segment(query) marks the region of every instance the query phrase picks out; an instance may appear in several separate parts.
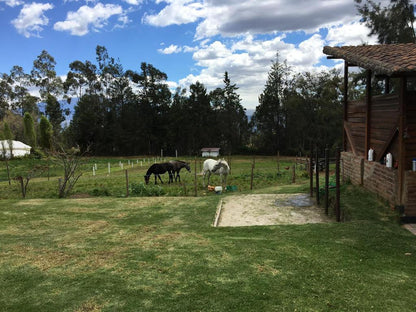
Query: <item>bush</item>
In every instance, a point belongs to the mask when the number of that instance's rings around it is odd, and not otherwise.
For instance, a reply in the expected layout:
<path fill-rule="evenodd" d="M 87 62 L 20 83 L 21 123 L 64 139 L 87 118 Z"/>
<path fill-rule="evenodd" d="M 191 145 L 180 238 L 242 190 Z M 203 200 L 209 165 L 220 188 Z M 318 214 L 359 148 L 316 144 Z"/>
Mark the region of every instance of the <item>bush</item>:
<path fill-rule="evenodd" d="M 165 190 L 160 186 L 156 185 L 154 186 L 150 185 L 146 185 L 142 183 L 131 183 L 129 189 L 129 194 L 132 196 L 161 196 L 166 194 Z"/>

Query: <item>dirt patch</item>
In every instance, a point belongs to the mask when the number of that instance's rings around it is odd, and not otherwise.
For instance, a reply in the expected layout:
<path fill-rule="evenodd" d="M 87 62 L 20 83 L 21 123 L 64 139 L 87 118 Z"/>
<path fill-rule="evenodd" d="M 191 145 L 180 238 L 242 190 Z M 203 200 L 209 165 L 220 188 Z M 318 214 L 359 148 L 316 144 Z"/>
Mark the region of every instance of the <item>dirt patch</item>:
<path fill-rule="evenodd" d="M 324 213 L 322 208 L 316 207 L 313 202 L 307 194 L 255 194 L 249 195 L 229 196 L 222 199 L 217 210 L 217 222 L 216 226 L 242 226 L 265 225 L 292 224 L 322 223 L 331 221 Z"/>

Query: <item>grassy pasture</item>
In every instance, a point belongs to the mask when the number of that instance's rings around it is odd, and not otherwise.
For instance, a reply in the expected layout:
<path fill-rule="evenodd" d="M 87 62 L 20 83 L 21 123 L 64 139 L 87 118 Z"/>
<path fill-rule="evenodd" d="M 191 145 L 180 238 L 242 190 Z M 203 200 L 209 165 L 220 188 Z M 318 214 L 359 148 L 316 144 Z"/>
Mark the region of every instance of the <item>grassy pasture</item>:
<path fill-rule="evenodd" d="M 72 192 L 74 196 L 110 196 L 121 197 L 126 196 L 126 183 L 125 170 L 128 169 L 129 185 L 131 190 L 130 195 L 134 196 L 139 194 L 148 195 L 194 196 L 195 192 L 195 165 L 197 174 L 197 195 L 208 195 L 202 185 L 203 178 L 200 174 L 204 159 L 198 158 L 181 158 L 191 163 L 191 174 L 184 169 L 181 170 L 182 183 L 167 184 L 168 180 L 168 174 L 161 175 L 165 184 L 154 187 L 154 178 L 152 174 L 148 187 L 144 185 L 144 176 L 149 166 L 155 162 L 154 158 L 130 158 L 92 158 L 84 159 L 81 169 L 83 173 Z M 40 160 L 32 159 L 17 159 L 10 162 L 11 178 L 21 175 L 26 176 L 28 171 L 36 166 L 41 166 L 49 169 L 41 172 L 29 182 L 26 198 L 53 198 L 58 196 L 58 179 L 63 176 L 63 170 L 58 162 L 45 159 Z M 255 161 L 253 187 L 254 191 L 275 184 L 283 185 L 288 184 L 292 181 L 292 169 L 293 159 L 287 158 L 279 158 L 279 174 L 277 170 L 277 157 L 257 157 Z M 245 192 L 250 190 L 252 157 L 232 157 L 230 163 L 232 172 L 227 181 L 227 185 L 236 185 L 239 192 Z M 2 161 L 0 172 L 0 199 L 21 198 L 20 186 L 17 181 L 12 181 L 11 185 L 8 184 L 5 164 Z M 307 179 L 304 171 L 299 169 L 296 173 L 297 183 L 307 183 Z M 211 181 L 213 185 L 220 185 L 220 177 L 212 175 Z M 97 166 L 94 177 L 93 173 L 93 166 Z M 108 173 L 108 164 L 110 164 L 110 173 Z M 171 160 L 167 158 L 163 161 Z"/>
<path fill-rule="evenodd" d="M 136 197 L 100 196 L 67 199 L 47 198 L 47 190 L 38 190 L 34 187 L 28 191 L 31 198 L 24 200 L 5 195 L 0 201 L 0 311 L 414 311 L 416 307 L 416 290 L 414 278 L 416 274 L 416 238 L 398 225 L 396 217 L 387 205 L 376 197 L 354 186 L 346 185 L 342 187 L 342 209 L 348 213 L 348 222 L 340 223 L 222 228 L 211 227 L 219 199 L 223 196 L 190 196 Z M 256 165 L 257 174 L 267 181 L 256 184 L 255 193 L 298 192 L 307 189 L 306 178 L 293 185 L 286 184 L 291 177 L 283 167 L 281 175 L 270 177 L 263 172 L 274 172 L 276 163 L 273 159 L 265 158 L 263 171 L 259 161 Z M 232 161 L 233 171 L 230 184 L 242 185 L 244 166 L 251 169 L 251 158 Z M 74 193 L 79 195 L 98 185 L 92 184 L 91 180 L 98 179 L 85 173 Z M 125 185 L 110 187 L 108 181 L 117 180 L 115 172 L 113 178 L 103 177 L 106 189 L 123 191 Z M 141 179 L 144 169 L 137 168 L 137 174 Z M 123 173 L 120 169 L 120 183 L 125 183 Z M 166 189 L 177 187 L 163 185 Z M 203 195 L 201 185 L 198 194 Z"/>

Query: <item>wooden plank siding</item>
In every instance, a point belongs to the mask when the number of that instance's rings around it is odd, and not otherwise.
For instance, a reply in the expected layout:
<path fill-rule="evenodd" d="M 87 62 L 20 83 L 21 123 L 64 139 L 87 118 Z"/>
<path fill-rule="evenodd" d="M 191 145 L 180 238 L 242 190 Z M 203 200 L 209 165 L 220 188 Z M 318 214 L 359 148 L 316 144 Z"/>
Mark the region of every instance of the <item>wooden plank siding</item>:
<path fill-rule="evenodd" d="M 407 128 L 405 132 L 405 139 L 406 153 L 405 166 L 405 170 L 412 170 L 412 162 L 413 158 L 416 158 L 416 92 L 408 92 L 407 97 L 407 109 L 406 114 Z"/>
<path fill-rule="evenodd" d="M 398 126 L 399 110 L 399 100 L 397 95 L 389 95 L 387 96 L 376 96 L 372 97 L 370 130 L 371 134 L 370 139 L 370 145 L 375 151 L 375 155 L 378 159 L 382 159 L 387 152 L 391 152 L 396 160 L 398 156 L 397 144 L 390 140 L 396 141 L 395 132 Z M 354 148 L 356 155 L 366 158 L 367 151 L 365 145 L 366 115 L 366 106 L 365 99 L 361 101 L 351 101 L 348 103 L 347 122 L 350 137 L 352 142 L 347 142 L 354 144 Z M 347 151 L 353 151 L 353 148 L 347 143 Z M 416 107 L 415 109 L 415 123 L 416 121 Z M 384 147 L 388 144 L 388 148 Z M 383 155 L 380 154 L 384 151 Z"/>

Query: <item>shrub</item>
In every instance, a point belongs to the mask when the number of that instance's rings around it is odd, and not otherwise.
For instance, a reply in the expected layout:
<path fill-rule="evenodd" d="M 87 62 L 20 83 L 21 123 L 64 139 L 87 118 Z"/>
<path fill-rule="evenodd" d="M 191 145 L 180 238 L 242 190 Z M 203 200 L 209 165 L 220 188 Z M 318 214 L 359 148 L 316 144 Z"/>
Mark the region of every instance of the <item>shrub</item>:
<path fill-rule="evenodd" d="M 146 185 L 143 183 L 131 183 L 129 189 L 129 194 L 132 196 L 161 196 L 166 194 L 165 190 L 160 186 L 156 185 L 155 186 L 151 185 Z"/>

